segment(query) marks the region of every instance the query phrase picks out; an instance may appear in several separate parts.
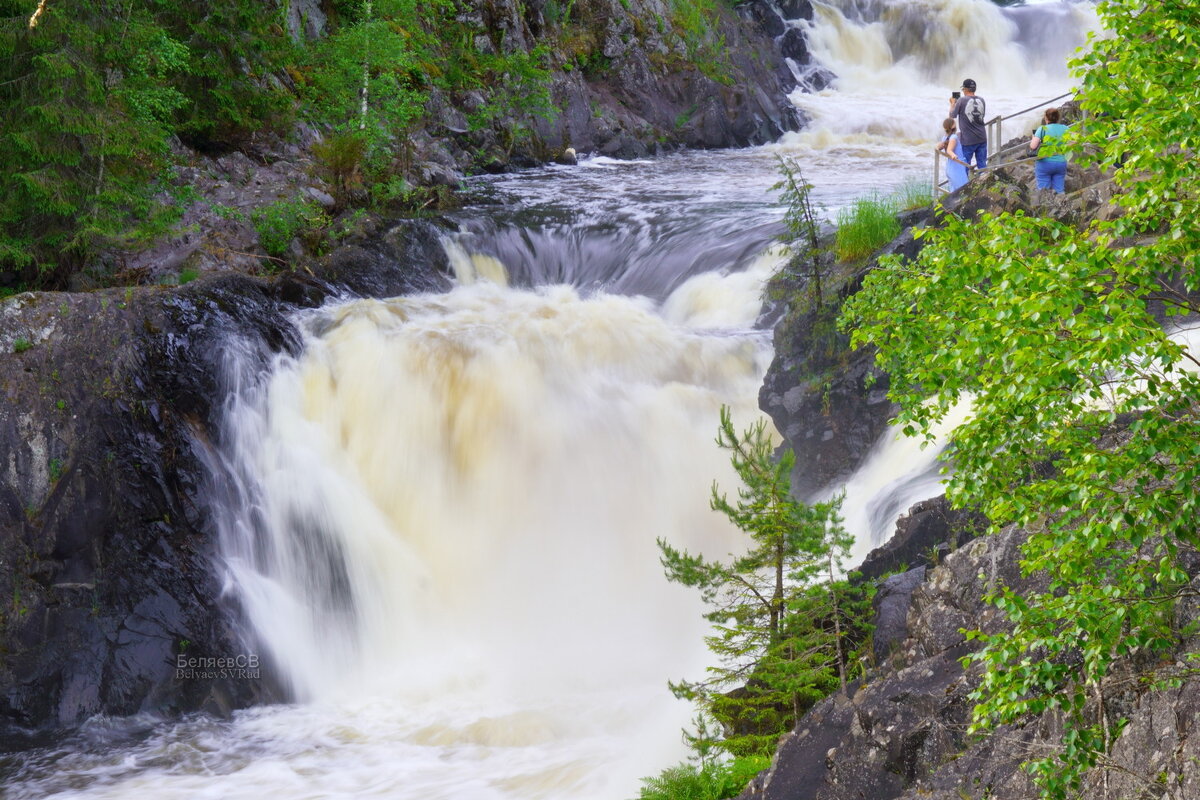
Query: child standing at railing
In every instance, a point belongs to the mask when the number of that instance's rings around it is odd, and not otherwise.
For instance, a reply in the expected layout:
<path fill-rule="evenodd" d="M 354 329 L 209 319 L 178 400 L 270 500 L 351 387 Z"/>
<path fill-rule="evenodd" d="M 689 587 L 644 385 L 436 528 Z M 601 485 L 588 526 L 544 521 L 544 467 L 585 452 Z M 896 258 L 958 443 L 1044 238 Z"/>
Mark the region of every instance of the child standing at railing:
<path fill-rule="evenodd" d="M 943 121 L 944 137 L 935 149 L 945 152 L 947 158 L 946 173 L 950 188 L 953 192 L 968 182 L 968 165 L 963 159 L 963 151 L 957 132 L 955 120 L 949 118 Z"/>

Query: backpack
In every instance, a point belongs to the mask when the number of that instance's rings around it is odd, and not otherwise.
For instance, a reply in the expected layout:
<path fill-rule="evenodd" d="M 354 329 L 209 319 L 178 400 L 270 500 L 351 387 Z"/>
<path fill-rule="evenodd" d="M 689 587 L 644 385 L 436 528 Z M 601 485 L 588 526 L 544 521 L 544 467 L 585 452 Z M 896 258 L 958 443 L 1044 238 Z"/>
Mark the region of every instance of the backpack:
<path fill-rule="evenodd" d="M 977 125 L 981 125 L 985 124 L 985 106 L 983 100 L 978 97 L 973 96 L 968 98 L 963 108 L 963 114 L 967 121 Z"/>

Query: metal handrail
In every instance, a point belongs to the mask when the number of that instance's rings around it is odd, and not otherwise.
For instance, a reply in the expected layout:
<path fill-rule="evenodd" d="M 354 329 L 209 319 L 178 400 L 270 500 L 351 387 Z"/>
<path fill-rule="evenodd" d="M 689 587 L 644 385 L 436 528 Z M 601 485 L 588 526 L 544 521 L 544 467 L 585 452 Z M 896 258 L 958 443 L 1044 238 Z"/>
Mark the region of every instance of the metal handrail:
<path fill-rule="evenodd" d="M 1073 96 L 1074 92 L 1068 92 L 1058 96 L 1021 110 L 1007 115 L 1000 114 L 985 123 L 987 131 L 989 152 L 996 152 L 1003 141 L 1002 125 L 1005 119 L 1011 119 L 1068 97 Z"/>
<path fill-rule="evenodd" d="M 1007 115 L 1013 117 L 1023 114 L 1067 97 L 1073 96 L 1074 92 L 1068 92 L 1053 98 L 1047 100 L 1035 105 Z M 997 115 L 992 121 L 1000 120 L 1005 117 L 1002 115 Z"/>

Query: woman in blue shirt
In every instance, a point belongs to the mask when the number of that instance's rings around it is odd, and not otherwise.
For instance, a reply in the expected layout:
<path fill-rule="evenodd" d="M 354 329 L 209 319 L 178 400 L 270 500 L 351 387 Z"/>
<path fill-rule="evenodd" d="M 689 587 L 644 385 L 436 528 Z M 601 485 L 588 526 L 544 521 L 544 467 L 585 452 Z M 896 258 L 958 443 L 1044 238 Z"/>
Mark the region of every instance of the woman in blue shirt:
<path fill-rule="evenodd" d="M 1030 150 L 1038 154 L 1035 169 L 1038 189 L 1052 188 L 1056 193 L 1063 194 L 1068 161 L 1062 151 L 1062 139 L 1068 127 L 1059 123 L 1059 108 L 1048 108 L 1044 113 L 1043 124 L 1036 129 L 1030 142 Z"/>

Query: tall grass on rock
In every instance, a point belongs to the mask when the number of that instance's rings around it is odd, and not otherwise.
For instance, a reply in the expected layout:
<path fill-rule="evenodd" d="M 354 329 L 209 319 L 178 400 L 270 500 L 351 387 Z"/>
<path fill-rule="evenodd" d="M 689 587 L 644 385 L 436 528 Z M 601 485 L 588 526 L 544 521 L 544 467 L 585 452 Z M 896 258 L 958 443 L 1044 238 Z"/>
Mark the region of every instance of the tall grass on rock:
<path fill-rule="evenodd" d="M 837 230 L 835 248 L 837 259 L 842 262 L 856 261 L 867 257 L 897 236 L 901 229 L 896 217 L 901 209 L 898 197 L 875 195 L 857 199 L 849 206 L 839 211 L 837 218 Z"/>

